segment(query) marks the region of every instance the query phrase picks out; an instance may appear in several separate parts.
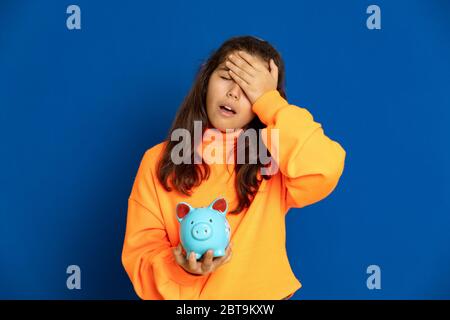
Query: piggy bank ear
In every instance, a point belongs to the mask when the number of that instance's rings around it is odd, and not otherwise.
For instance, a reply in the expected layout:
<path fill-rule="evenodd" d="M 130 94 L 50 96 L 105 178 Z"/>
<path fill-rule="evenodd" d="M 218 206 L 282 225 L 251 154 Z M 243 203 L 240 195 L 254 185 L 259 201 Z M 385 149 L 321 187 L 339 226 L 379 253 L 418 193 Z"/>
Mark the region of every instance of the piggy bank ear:
<path fill-rule="evenodd" d="M 185 217 L 192 209 L 192 208 L 189 204 L 184 202 L 181 202 L 177 204 L 176 211 L 177 218 L 180 223 Z"/>
<path fill-rule="evenodd" d="M 225 215 L 226 215 L 228 207 L 227 201 L 223 197 L 219 197 L 210 204 L 209 208 L 219 211 L 220 214 Z"/>

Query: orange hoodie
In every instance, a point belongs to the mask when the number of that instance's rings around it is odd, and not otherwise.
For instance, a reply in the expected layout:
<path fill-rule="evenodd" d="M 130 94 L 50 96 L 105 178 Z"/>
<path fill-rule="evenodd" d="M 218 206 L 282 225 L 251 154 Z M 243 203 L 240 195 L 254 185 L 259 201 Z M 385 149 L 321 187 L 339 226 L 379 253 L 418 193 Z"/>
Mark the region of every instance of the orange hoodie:
<path fill-rule="evenodd" d="M 226 214 L 231 228 L 231 241 L 233 245 L 233 255 L 229 262 L 208 275 L 200 276 L 189 274 L 175 262 L 172 251 L 179 243 L 179 225 L 175 212 L 176 204 L 182 201 L 188 202 L 192 207 L 200 207 L 208 205 L 219 196 L 225 196 L 230 211 L 236 208 L 237 200 L 234 184 L 235 175 L 229 164 L 210 164 L 210 177 L 194 189 L 190 197 L 175 191 L 167 192 L 157 179 L 156 165 L 167 142 L 163 142 L 147 150 L 139 167 L 128 202 L 128 216 L 122 256 L 122 262 L 138 296 L 143 299 L 282 299 L 295 293 L 301 286 L 292 271 L 288 260 L 285 243 L 285 215 L 290 207 L 301 208 L 325 198 L 334 190 L 343 171 L 346 153 L 340 145 L 325 135 L 320 123 L 315 122 L 311 114 L 305 109 L 289 104 L 275 89 L 264 94 L 253 104 L 252 109 L 267 127 L 279 129 L 279 144 L 271 146 L 264 141 L 271 154 L 275 154 L 274 147 L 278 148 L 278 171 L 268 180 L 263 180 L 257 193 L 250 206 L 238 214 Z"/>

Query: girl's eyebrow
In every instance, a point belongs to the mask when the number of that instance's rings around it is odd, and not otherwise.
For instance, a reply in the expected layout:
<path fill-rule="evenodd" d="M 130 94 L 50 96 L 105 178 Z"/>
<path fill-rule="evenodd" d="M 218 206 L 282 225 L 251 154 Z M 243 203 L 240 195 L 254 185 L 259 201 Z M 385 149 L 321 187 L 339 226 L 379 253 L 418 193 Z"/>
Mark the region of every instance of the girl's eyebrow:
<path fill-rule="evenodd" d="M 220 71 L 222 70 L 226 71 L 228 71 L 231 70 L 227 67 L 223 65 L 217 69 Z"/>

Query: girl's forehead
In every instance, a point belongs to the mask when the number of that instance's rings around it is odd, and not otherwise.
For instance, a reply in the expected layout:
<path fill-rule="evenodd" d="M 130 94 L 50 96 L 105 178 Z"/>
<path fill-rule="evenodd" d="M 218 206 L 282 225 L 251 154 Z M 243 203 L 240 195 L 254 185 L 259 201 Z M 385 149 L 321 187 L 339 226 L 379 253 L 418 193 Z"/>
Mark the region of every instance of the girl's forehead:
<path fill-rule="evenodd" d="M 224 59 L 217 67 L 216 70 L 225 70 L 225 71 L 229 70 L 226 66 L 225 64 L 226 60 L 230 54 L 237 55 L 237 50 L 229 52 L 224 56 Z M 260 63 L 267 67 L 269 67 L 269 65 L 268 61 L 266 61 L 260 56 L 256 54 L 253 54 L 249 53 L 252 57 L 256 58 Z"/>

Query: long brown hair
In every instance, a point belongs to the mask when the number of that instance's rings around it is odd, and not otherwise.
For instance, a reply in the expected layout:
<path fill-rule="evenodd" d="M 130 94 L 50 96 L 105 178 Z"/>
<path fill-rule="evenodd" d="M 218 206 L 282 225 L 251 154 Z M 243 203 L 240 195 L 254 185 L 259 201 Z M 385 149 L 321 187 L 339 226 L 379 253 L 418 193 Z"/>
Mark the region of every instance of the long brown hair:
<path fill-rule="evenodd" d="M 191 142 L 191 160 L 189 164 L 184 163 L 176 164 L 171 160 L 171 150 L 180 142 L 169 139 L 175 129 L 185 128 L 194 138 L 194 121 L 201 121 L 203 131 L 212 126 L 209 121 L 206 108 L 206 97 L 210 76 L 219 65 L 224 62 L 228 54 L 237 50 L 243 50 L 252 55 L 257 55 L 265 61 L 273 59 L 279 70 L 277 89 L 282 97 L 286 98 L 285 87 L 285 72 L 284 63 L 280 55 L 275 48 L 266 41 L 250 36 L 232 37 L 215 50 L 210 56 L 200 67 L 192 87 L 179 108 L 168 134 L 167 142 L 157 167 L 157 176 L 166 191 L 171 191 L 170 182 L 173 188 L 187 196 L 191 196 L 192 188 L 197 186 L 204 180 L 209 178 L 210 171 L 208 164 L 202 160 L 200 164 L 194 164 L 194 141 Z M 257 145 L 258 158 L 256 164 L 236 164 L 234 169 L 236 175 L 235 186 L 239 202 L 237 208 L 229 213 L 238 213 L 249 206 L 255 195 L 263 178 L 270 179 L 271 175 L 262 175 L 258 178 L 259 169 L 264 166 L 259 159 L 259 150 Z M 243 129 L 253 128 L 260 136 L 260 130 L 265 126 L 256 115 L 253 120 Z M 247 156 L 249 146 L 246 138 L 245 151 Z M 266 155 L 270 156 L 269 150 L 265 149 Z"/>

